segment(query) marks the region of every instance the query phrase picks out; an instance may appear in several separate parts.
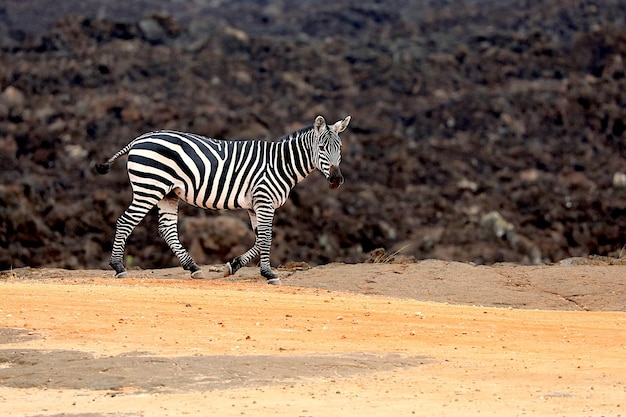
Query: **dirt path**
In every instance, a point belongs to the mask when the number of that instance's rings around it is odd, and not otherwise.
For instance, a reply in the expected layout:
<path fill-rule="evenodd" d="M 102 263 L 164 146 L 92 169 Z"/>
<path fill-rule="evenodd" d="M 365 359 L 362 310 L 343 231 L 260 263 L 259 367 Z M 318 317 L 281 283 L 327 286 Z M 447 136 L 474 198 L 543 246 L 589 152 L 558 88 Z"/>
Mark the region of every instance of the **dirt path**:
<path fill-rule="evenodd" d="M 111 279 L 109 271 L 18 270 L 0 275 L 0 416 L 93 416 L 267 415 L 322 416 L 340 413 L 347 415 L 524 415 L 611 416 L 626 415 L 626 297 L 624 289 L 626 265 L 594 265 L 524 267 L 512 265 L 484 267 L 437 261 L 403 265 L 331 265 L 305 270 L 280 270 L 283 287 L 262 285 L 252 267 L 224 280 L 217 271 L 207 273 L 209 280 L 187 280 L 181 270 L 133 271 L 128 279 Z"/>

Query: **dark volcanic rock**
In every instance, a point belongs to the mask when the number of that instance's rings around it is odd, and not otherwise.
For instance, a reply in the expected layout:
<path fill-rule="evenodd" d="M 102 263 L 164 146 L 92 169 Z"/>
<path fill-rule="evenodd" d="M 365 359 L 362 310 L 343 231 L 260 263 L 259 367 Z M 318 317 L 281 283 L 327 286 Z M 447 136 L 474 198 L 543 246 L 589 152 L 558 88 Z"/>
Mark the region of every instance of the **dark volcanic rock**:
<path fill-rule="evenodd" d="M 312 122 L 318 113 L 333 121 L 351 114 L 353 121 L 344 136 L 343 187 L 332 192 L 318 173 L 294 189 L 291 200 L 276 213 L 273 263 L 305 260 L 310 263 L 363 261 L 378 246 L 403 255 L 473 261 L 478 263 L 552 261 L 572 256 L 619 254 L 626 241 L 626 194 L 619 180 L 626 171 L 626 82 L 624 58 L 626 54 L 625 5 L 620 1 L 604 1 L 601 6 L 570 0 L 538 2 L 514 9 L 499 1 L 462 2 L 408 1 L 306 1 L 295 7 L 286 0 L 263 2 L 163 2 L 156 11 L 150 2 L 64 2 L 52 9 L 39 0 L 6 2 L 0 9 L 0 269 L 23 266 L 107 267 L 114 224 L 131 199 L 123 161 L 107 176 L 96 176 L 91 169 L 140 133 L 157 129 L 186 130 L 213 137 L 274 139 Z M 181 205 L 183 241 L 207 263 L 223 262 L 252 242 L 245 212 L 216 215 Z M 128 251 L 135 265 L 154 267 L 176 265 L 176 260 L 156 234 L 156 217 L 152 212 L 129 238 Z M 512 230 L 497 237 L 481 221 L 488 213 L 497 213 Z"/>

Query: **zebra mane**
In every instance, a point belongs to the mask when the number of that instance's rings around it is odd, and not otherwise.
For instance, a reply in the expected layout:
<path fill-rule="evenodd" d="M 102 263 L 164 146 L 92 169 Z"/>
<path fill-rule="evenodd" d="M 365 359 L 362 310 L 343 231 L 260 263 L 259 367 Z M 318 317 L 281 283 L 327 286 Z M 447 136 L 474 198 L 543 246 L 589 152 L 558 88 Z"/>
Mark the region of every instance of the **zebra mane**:
<path fill-rule="evenodd" d="M 303 136 L 313 130 L 313 126 L 312 125 L 300 129 L 284 136 L 280 138 L 277 142 L 278 143 L 290 141 L 290 140 L 299 138 L 299 137 Z"/>

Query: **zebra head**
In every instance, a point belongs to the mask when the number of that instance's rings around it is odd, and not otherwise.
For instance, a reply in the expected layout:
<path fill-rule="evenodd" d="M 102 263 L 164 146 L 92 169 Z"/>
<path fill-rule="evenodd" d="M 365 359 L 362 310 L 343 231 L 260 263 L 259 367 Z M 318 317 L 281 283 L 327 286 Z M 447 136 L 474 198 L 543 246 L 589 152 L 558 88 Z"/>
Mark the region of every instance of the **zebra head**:
<path fill-rule="evenodd" d="M 341 147 L 342 143 L 339 134 L 346 129 L 350 121 L 351 117 L 349 116 L 344 119 L 339 121 L 332 125 L 327 125 L 325 119 L 321 116 L 317 116 L 314 123 L 314 137 L 312 145 L 312 158 L 315 165 L 324 175 L 333 189 L 338 188 L 344 181 L 339 166 L 341 159 Z"/>

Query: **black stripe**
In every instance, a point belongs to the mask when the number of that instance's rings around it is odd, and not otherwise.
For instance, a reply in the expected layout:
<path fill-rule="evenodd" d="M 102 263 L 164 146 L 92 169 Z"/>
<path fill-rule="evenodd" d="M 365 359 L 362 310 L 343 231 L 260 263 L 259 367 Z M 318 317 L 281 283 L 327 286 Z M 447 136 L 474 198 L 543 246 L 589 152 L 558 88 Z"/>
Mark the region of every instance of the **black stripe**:
<path fill-rule="evenodd" d="M 140 187 L 144 189 L 151 190 L 163 195 L 164 197 L 167 193 L 169 191 L 165 189 L 156 185 L 145 183 L 135 182 L 131 182 L 132 185 Z"/>
<path fill-rule="evenodd" d="M 182 159 L 179 153 L 160 144 L 152 142 L 139 142 L 134 147 L 135 149 L 139 149 L 152 151 L 170 160 L 174 163 L 184 172 L 187 177 L 191 179 L 195 178 L 192 171 Z M 143 157 L 137 157 L 142 158 L 142 162 L 139 162 L 133 158 L 132 160 L 136 162 L 146 164 L 144 165 L 161 168 L 166 166 L 159 162 L 149 158 Z M 172 168 L 168 168 L 170 172 L 175 172 Z M 130 159 L 132 155 L 128 157 L 130 162 Z"/>
<path fill-rule="evenodd" d="M 250 142 L 242 141 L 243 142 L 238 142 L 233 145 L 234 149 L 231 153 L 231 159 L 234 158 L 232 166 L 233 166 L 232 172 L 226 193 L 224 201 L 224 205 L 226 209 L 231 209 L 228 206 L 228 202 L 233 195 L 238 196 L 238 193 L 232 194 L 235 187 L 237 177 L 242 164 L 245 160 L 250 150 Z M 235 198 L 234 203 L 235 207 L 239 206 Z M 241 182 L 245 182 L 245 175 Z"/>
<path fill-rule="evenodd" d="M 159 200 L 163 197 L 157 197 L 156 195 L 142 192 L 140 191 L 133 190 L 133 194 L 136 195 L 152 199 L 154 200 L 155 199 Z"/>
<path fill-rule="evenodd" d="M 295 161 L 295 168 L 298 172 L 301 177 L 306 177 L 307 173 L 307 166 L 309 165 L 310 159 L 309 153 L 303 141 L 295 141 L 296 152 L 298 157 Z"/>
<path fill-rule="evenodd" d="M 238 167 L 238 171 L 243 170 L 243 174 L 235 192 L 235 196 L 240 196 L 245 191 L 243 189 L 245 182 L 249 180 L 252 184 L 253 174 L 258 172 L 259 168 L 263 161 L 263 157 L 264 153 L 263 150 L 265 146 L 264 142 L 255 141 L 249 143 L 245 153 L 252 152 L 252 156 L 245 166 L 244 163 L 247 158 L 242 158 L 242 163 L 241 167 Z M 239 202 L 235 202 L 235 207 L 240 208 Z"/>
<path fill-rule="evenodd" d="M 213 202 L 213 207 L 218 207 L 220 199 L 225 190 L 224 186 L 229 175 L 230 167 L 234 163 L 233 158 L 233 151 L 235 147 L 233 142 L 223 142 L 224 156 L 222 163 L 222 171 L 218 180 L 215 198 Z M 227 158 L 226 149 L 228 149 L 231 151 L 229 156 Z M 225 206 L 227 205 L 225 201 Z"/>
<path fill-rule="evenodd" d="M 167 186 L 171 186 L 173 183 L 169 180 L 162 176 L 154 173 L 150 173 L 136 170 L 132 169 L 128 169 L 129 173 L 141 178 L 152 179 L 160 182 L 166 185 Z"/>

